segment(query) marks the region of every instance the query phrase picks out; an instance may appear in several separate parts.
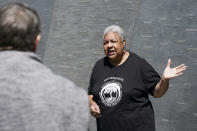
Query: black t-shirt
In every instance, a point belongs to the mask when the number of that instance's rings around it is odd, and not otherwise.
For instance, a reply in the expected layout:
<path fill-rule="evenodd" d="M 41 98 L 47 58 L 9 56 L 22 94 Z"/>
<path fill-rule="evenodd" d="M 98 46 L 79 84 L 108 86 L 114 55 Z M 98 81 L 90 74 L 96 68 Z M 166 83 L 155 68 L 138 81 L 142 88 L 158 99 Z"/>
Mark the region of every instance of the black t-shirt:
<path fill-rule="evenodd" d="M 154 89 L 155 85 L 159 82 L 160 78 L 157 72 L 153 69 L 151 65 L 149 64 L 143 59 L 133 53 L 129 52 L 129 56 L 125 62 L 122 65 L 115 67 L 110 64 L 109 59 L 105 57 L 99 60 L 95 65 L 93 69 L 90 81 L 88 92 L 89 95 L 93 95 L 93 99 L 98 105 L 101 111 L 101 117 L 97 118 L 97 130 L 100 131 L 155 131 L 155 124 L 153 108 L 148 96 L 148 94 L 154 95 Z"/>

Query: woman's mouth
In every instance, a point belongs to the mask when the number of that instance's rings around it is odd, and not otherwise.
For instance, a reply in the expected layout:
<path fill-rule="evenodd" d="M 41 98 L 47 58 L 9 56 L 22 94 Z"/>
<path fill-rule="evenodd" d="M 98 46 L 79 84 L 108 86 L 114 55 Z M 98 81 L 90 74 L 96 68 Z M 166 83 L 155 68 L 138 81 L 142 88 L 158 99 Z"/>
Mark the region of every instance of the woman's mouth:
<path fill-rule="evenodd" d="M 109 57 L 110 56 L 115 55 L 117 53 L 113 50 L 109 50 L 107 53 Z"/>

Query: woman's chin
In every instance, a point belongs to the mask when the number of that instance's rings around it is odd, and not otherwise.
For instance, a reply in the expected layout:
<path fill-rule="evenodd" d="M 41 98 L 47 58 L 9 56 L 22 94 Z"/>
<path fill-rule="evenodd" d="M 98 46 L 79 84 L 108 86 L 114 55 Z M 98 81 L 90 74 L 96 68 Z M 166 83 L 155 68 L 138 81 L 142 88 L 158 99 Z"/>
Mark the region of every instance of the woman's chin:
<path fill-rule="evenodd" d="M 117 59 L 116 56 L 117 55 L 108 55 L 108 57 L 110 60 L 115 61 Z"/>

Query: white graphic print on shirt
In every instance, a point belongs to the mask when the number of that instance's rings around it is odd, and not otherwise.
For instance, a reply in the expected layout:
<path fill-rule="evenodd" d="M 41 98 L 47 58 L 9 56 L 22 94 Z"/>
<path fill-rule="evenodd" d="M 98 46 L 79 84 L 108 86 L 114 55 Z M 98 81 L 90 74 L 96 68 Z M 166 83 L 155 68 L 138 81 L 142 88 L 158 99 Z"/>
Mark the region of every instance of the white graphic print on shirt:
<path fill-rule="evenodd" d="M 100 98 L 104 104 L 104 105 L 109 106 L 113 106 L 119 103 L 120 99 L 121 101 L 122 93 L 121 88 L 122 88 L 121 84 L 119 82 L 112 80 L 110 81 L 109 81 L 103 85 L 101 91 L 99 93 Z M 109 77 L 108 79 L 104 80 L 104 82 L 107 80 L 111 79 Z M 123 79 L 119 78 L 118 79 L 123 81 Z M 112 78 L 114 78 L 113 76 Z"/>

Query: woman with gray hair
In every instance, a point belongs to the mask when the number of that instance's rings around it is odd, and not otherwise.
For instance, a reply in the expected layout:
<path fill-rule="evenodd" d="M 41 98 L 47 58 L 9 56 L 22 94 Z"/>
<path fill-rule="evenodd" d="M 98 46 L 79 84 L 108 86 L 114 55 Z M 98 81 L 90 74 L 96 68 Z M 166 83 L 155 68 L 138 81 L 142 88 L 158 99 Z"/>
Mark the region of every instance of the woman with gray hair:
<path fill-rule="evenodd" d="M 93 117 L 95 117 L 97 121 L 97 131 L 155 131 L 155 121 L 153 108 L 148 96 L 150 94 L 155 97 L 160 97 L 164 95 L 167 90 L 169 86 L 169 80 L 182 74 L 185 69 L 186 71 L 186 66 L 183 64 L 173 68 L 170 68 L 171 60 L 169 59 L 165 69 L 164 69 L 162 77 L 153 69 L 153 67 L 142 58 L 137 55 L 136 54 L 125 49 L 126 43 L 124 32 L 122 28 L 116 25 L 113 25 L 106 28 L 104 32 L 103 41 L 104 52 L 106 56 L 103 58 L 97 61 L 93 69 L 91 77 L 88 91 L 90 104 L 90 111 Z"/>

